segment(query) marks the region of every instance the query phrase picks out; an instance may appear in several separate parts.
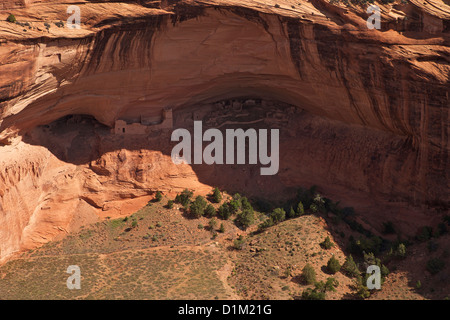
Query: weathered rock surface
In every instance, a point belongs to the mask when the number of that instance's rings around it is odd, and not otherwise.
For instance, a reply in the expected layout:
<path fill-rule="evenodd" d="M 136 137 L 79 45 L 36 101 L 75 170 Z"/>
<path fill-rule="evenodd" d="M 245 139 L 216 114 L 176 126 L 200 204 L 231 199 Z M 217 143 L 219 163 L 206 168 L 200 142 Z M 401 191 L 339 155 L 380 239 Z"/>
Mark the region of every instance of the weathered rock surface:
<path fill-rule="evenodd" d="M 110 153 L 101 151 L 78 163 L 69 157 L 63 161 L 45 148 L 23 138 L 40 125 L 45 125 L 70 114 L 89 114 L 104 125 L 112 126 L 116 118 L 135 120 L 142 116 L 159 115 L 163 107 L 170 106 L 175 110 L 205 102 L 244 96 L 280 101 L 294 105 L 320 118 L 314 131 L 306 131 L 291 154 L 286 153 L 284 167 L 294 169 L 292 174 L 280 173 L 279 183 L 288 186 L 316 183 L 330 193 L 345 199 L 346 192 L 338 191 L 342 186 L 365 199 L 375 197 L 408 203 L 420 208 L 426 205 L 448 209 L 449 203 L 450 5 L 439 0 L 382 5 L 382 27 L 380 31 L 367 29 L 365 7 L 333 5 L 324 0 L 270 1 L 255 0 L 155 1 L 33 1 L 4 1 L 0 17 L 0 140 L 4 146 L 0 146 L 0 260 L 19 250 L 44 242 L 77 225 L 76 221 L 93 221 L 99 217 L 105 203 L 116 203 L 119 213 L 121 199 L 140 199 L 139 206 L 156 190 L 176 190 L 188 186 L 206 193 L 206 175 L 189 167 L 174 167 L 167 155 L 149 147 L 145 150 L 110 148 Z M 66 9 L 71 2 L 81 8 L 82 29 L 69 29 L 53 24 L 67 19 Z M 120 160 L 125 154 L 132 168 L 148 172 L 142 160 L 157 166 L 147 178 L 130 175 Z M 412 214 L 399 215 L 399 219 L 419 221 L 432 214 L 425 210 L 404 208 Z M 8 13 L 13 13 L 22 25 L 5 22 Z M 380 205 L 379 221 L 386 210 Z M 301 166 L 293 165 L 300 158 Z"/>

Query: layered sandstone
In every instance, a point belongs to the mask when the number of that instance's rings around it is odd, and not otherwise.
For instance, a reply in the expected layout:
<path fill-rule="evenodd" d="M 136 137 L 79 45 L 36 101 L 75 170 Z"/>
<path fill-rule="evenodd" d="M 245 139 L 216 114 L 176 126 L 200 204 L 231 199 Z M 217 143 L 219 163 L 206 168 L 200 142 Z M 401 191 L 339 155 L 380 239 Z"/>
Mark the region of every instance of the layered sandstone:
<path fill-rule="evenodd" d="M 365 7 L 330 3 L 325 0 L 302 1 L 222 0 L 187 1 L 43 1 L 5 1 L 0 17 L 0 140 L 4 146 L 0 147 L 0 227 L 1 259 L 16 251 L 47 240 L 76 225 L 73 221 L 94 221 L 106 207 L 123 199 L 138 199 L 141 206 L 155 190 L 179 190 L 187 185 L 206 193 L 207 184 L 221 184 L 220 175 L 214 182 L 208 179 L 210 168 L 175 167 L 170 161 L 170 155 L 151 143 L 134 148 L 110 142 L 108 148 L 91 145 L 87 150 L 95 150 L 84 157 L 68 153 L 62 158 L 54 146 L 45 145 L 35 129 L 68 115 L 80 114 L 93 116 L 99 123 L 112 127 L 117 120 L 138 121 L 140 117 L 155 117 L 168 105 L 175 112 L 206 103 L 238 97 L 254 97 L 291 104 L 310 114 L 314 121 L 304 120 L 305 127 L 290 144 L 294 152 L 284 154 L 286 173 L 280 172 L 275 185 L 293 186 L 317 183 L 326 192 L 349 199 L 357 197 L 362 208 L 371 207 L 370 214 L 374 214 L 374 206 L 363 205 L 365 200 L 373 197 L 417 206 L 400 217 L 403 221 L 425 219 L 433 213 L 422 208 L 427 205 L 447 210 L 449 203 L 449 148 L 450 6 L 439 0 L 400 2 L 380 6 L 382 11 L 382 30 L 367 30 Z M 82 29 L 59 28 L 53 23 L 67 20 L 66 8 L 74 2 L 81 8 Z M 67 136 L 58 141 L 67 151 L 74 141 Z M 12 24 L 3 20 L 12 12 L 18 21 L 29 25 Z M 258 189 L 247 180 L 240 188 Z M 396 211 L 380 206 L 380 214 Z M 127 168 L 120 159 L 125 156 L 131 167 Z M 145 177 L 130 173 L 137 168 Z M 151 171 L 143 162 L 154 164 Z M 221 183 L 228 187 L 233 184 L 229 181 Z"/>

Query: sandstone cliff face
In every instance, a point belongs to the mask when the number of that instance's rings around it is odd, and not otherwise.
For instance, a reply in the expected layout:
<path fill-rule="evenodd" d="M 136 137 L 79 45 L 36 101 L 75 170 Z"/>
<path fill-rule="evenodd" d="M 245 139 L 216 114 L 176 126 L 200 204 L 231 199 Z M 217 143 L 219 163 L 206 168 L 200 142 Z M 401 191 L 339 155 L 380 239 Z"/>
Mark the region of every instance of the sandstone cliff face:
<path fill-rule="evenodd" d="M 67 20 L 66 5 L 55 1 L 5 2 L 0 20 L 4 20 L 13 8 L 18 21 L 30 21 L 32 29 L 0 21 L 0 141 L 6 146 L 0 147 L 1 172 L 0 233 L 2 248 L 0 259 L 36 240 L 43 220 L 56 229 L 69 227 L 79 204 L 88 199 L 85 216 L 93 219 L 96 211 L 107 201 L 121 200 L 128 191 L 134 198 L 147 195 L 160 188 L 171 189 L 187 185 L 206 190 L 199 173 L 170 166 L 170 158 L 165 160 L 159 177 L 149 177 L 136 184 L 136 177 L 110 179 L 110 183 L 87 187 L 86 181 L 94 182 L 105 168 L 114 167 L 121 150 L 115 150 L 109 159 L 107 153 L 101 152 L 95 156 L 101 165 L 98 170 L 87 161 L 79 163 L 57 159 L 49 150 L 18 141 L 35 128 L 70 114 L 90 115 L 103 124 L 110 126 L 119 118 L 133 120 L 159 114 L 163 107 L 170 106 L 177 110 L 203 103 L 244 96 L 280 101 L 294 105 L 321 119 L 321 125 L 312 132 L 302 134 L 291 160 L 286 160 L 284 167 L 294 169 L 294 175 L 280 174 L 280 184 L 291 186 L 315 182 L 331 192 L 342 186 L 357 193 L 410 203 L 419 206 L 425 204 L 449 208 L 449 175 L 450 7 L 443 2 L 429 1 L 428 6 L 417 2 L 381 5 L 383 21 L 381 31 L 367 29 L 365 8 L 333 5 L 324 0 L 304 1 L 210 1 L 132 1 L 117 3 L 113 1 L 78 1 L 82 14 L 82 30 L 71 30 L 57 27 L 52 23 Z M 47 180 L 62 198 L 51 196 L 61 209 L 59 219 L 41 213 Z M 74 180 L 57 181 L 54 170 L 61 167 L 75 175 Z M 169 175 L 183 182 L 171 185 Z M 56 236 L 56 231 L 47 233 L 45 240 Z M 71 200 L 66 206 L 62 200 L 68 194 Z M 293 164 L 299 157 L 303 162 L 300 167 Z M 103 192 L 109 195 L 107 199 L 97 195 Z M 129 187 L 119 182 L 131 180 Z M 153 158 L 146 154 L 145 159 L 153 163 Z M 43 24 L 47 22 L 51 24 L 49 31 Z"/>

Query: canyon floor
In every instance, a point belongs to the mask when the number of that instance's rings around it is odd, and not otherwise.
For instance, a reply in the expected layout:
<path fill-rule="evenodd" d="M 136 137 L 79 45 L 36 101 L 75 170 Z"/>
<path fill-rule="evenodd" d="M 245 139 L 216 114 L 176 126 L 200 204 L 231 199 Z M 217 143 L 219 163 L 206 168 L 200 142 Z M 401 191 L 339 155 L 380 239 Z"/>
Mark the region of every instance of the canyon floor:
<path fill-rule="evenodd" d="M 335 292 L 327 292 L 326 299 L 359 299 L 354 279 L 340 271 L 333 275 L 327 271 L 327 261 L 334 255 L 342 265 L 348 253 L 347 247 L 349 237 L 362 238 L 361 231 L 352 230 L 349 224 L 336 218 L 333 214 L 310 213 L 284 221 L 263 231 L 257 231 L 256 225 L 265 219 L 265 214 L 256 211 L 257 222 L 246 230 L 238 227 L 232 220 L 217 219 L 218 224 L 211 228 L 207 217 L 193 218 L 177 203 L 171 210 L 166 207 L 168 198 L 164 197 L 160 202 L 152 201 L 132 215 L 125 218 L 112 219 L 108 217 L 103 221 L 82 228 L 79 232 L 67 234 L 62 240 L 50 242 L 37 249 L 27 252 L 0 267 L 0 299 L 289 299 L 301 299 L 303 290 L 314 287 L 305 283 L 301 275 L 303 267 L 308 263 L 315 269 L 317 281 L 325 281 L 331 276 L 339 282 Z M 441 299 L 449 297 L 448 267 L 433 276 L 426 268 L 427 261 L 434 257 L 441 257 L 447 266 L 450 262 L 448 248 L 450 235 L 444 234 L 424 242 L 410 240 L 405 258 L 389 258 L 386 252 L 380 254 L 390 270 L 380 290 L 373 290 L 368 299 Z M 69 265 L 78 265 L 81 271 L 81 290 L 69 290 L 65 284 L 69 276 L 66 272 Z M 328 235 L 335 246 L 327 250 L 320 245 Z M 237 250 L 234 243 L 239 236 L 243 236 L 243 246 Z M 224 233 L 217 232 L 220 224 L 224 224 Z M 360 261 L 361 257 L 355 256 L 355 261 Z M 394 239 L 393 234 L 386 238 Z M 422 287 L 416 286 L 419 280 Z"/>

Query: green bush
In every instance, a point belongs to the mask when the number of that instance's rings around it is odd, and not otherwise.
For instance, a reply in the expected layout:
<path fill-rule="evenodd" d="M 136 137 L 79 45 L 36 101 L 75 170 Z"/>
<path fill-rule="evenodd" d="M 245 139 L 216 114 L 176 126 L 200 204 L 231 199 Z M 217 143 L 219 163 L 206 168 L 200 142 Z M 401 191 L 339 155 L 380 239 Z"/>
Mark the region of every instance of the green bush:
<path fill-rule="evenodd" d="M 327 250 L 332 248 L 334 245 L 331 241 L 328 235 L 322 243 L 320 243 L 320 245 L 322 248 Z"/>
<path fill-rule="evenodd" d="M 231 217 L 232 213 L 230 209 L 229 203 L 223 203 L 219 208 L 217 212 L 218 216 L 223 219 L 226 220 L 227 220 Z"/>
<path fill-rule="evenodd" d="M 286 216 L 286 215 L 285 211 L 281 208 L 277 208 L 275 209 L 274 209 L 270 215 L 270 216 L 275 224 L 281 222 L 285 220 Z"/>
<path fill-rule="evenodd" d="M 216 209 L 210 204 L 209 203 L 205 209 L 205 213 L 204 211 L 205 216 L 210 217 L 214 217 L 216 214 Z"/>
<path fill-rule="evenodd" d="M 212 231 L 217 225 L 217 222 L 215 218 L 213 216 L 209 222 L 209 226 Z"/>
<path fill-rule="evenodd" d="M 16 19 L 14 15 L 12 14 L 10 14 L 7 18 L 6 20 L 11 23 L 15 23 L 16 21 Z"/>
<path fill-rule="evenodd" d="M 215 203 L 220 203 L 222 199 L 222 195 L 219 189 L 216 187 L 213 191 L 212 198 Z"/>
<path fill-rule="evenodd" d="M 301 201 L 298 204 L 297 208 L 297 212 L 298 216 L 301 216 L 305 214 L 304 207 Z"/>
<path fill-rule="evenodd" d="M 245 240 L 241 234 L 237 239 L 234 240 L 233 244 L 233 248 L 237 250 L 242 250 L 243 247 L 245 243 Z"/>
<path fill-rule="evenodd" d="M 241 200 L 241 204 L 242 210 L 251 210 L 252 212 L 254 211 L 252 206 L 248 199 L 246 197 L 242 197 Z"/>
<path fill-rule="evenodd" d="M 245 228 L 247 228 L 254 223 L 255 218 L 253 210 L 245 209 L 237 215 L 236 222 L 240 225 Z"/>
<path fill-rule="evenodd" d="M 307 263 L 302 270 L 302 272 L 301 276 L 304 282 L 308 284 L 312 284 L 315 283 L 316 279 L 316 274 L 314 268 L 308 263 Z"/>
<path fill-rule="evenodd" d="M 396 251 L 396 256 L 400 257 L 401 258 L 405 258 L 406 256 L 406 248 L 405 244 L 401 243 L 400 243 L 397 248 Z"/>
<path fill-rule="evenodd" d="M 225 228 L 222 222 L 221 224 L 218 231 L 221 233 L 224 233 L 225 232 Z"/>
<path fill-rule="evenodd" d="M 166 207 L 166 208 L 171 209 L 173 208 L 174 201 L 172 200 L 168 200 Z"/>
<path fill-rule="evenodd" d="M 182 191 L 182 193 L 177 195 L 175 199 L 175 203 L 178 203 L 185 207 L 188 207 L 191 201 L 191 199 L 193 196 L 193 192 L 188 190 L 189 189 L 186 189 Z"/>
<path fill-rule="evenodd" d="M 312 289 L 310 288 L 305 289 L 302 294 L 302 299 L 305 300 L 325 300 L 325 292 L 321 291 L 316 288 Z"/>
<path fill-rule="evenodd" d="M 368 298 L 370 296 L 370 292 L 369 290 L 363 282 L 363 278 L 359 275 L 358 275 L 355 280 L 356 294 L 356 296 L 362 299 Z"/>
<path fill-rule="evenodd" d="M 291 219 L 297 217 L 297 214 L 294 210 L 292 206 L 291 206 L 287 215 L 289 216 L 287 217 Z"/>
<path fill-rule="evenodd" d="M 258 228 L 261 232 L 262 231 L 274 225 L 275 224 L 272 218 L 273 217 L 270 217 L 268 218 L 258 226 Z"/>
<path fill-rule="evenodd" d="M 228 202 L 228 204 L 229 210 L 231 214 L 235 214 L 240 210 L 241 206 L 241 204 L 239 200 L 233 199 Z"/>
<path fill-rule="evenodd" d="M 341 268 L 341 266 L 339 262 L 335 257 L 334 254 L 329 260 L 327 264 L 327 270 L 332 274 L 334 274 L 338 272 Z"/>
<path fill-rule="evenodd" d="M 345 274 L 346 274 L 351 277 L 355 277 L 360 274 L 360 272 L 352 256 L 350 255 L 349 255 L 343 265 L 342 268 Z"/>
<path fill-rule="evenodd" d="M 419 279 L 416 283 L 416 289 L 421 289 L 422 285 L 420 280 Z"/>
<path fill-rule="evenodd" d="M 162 193 L 159 191 L 157 191 L 155 197 L 155 202 L 160 202 L 162 199 Z"/>
<path fill-rule="evenodd" d="M 207 206 L 207 203 L 204 197 L 200 196 L 197 196 L 195 200 L 192 203 L 189 210 L 190 210 L 190 212 L 194 217 L 198 218 L 204 215 L 205 210 Z"/>

